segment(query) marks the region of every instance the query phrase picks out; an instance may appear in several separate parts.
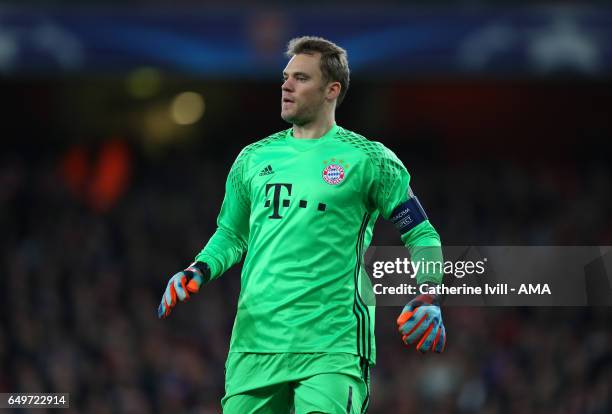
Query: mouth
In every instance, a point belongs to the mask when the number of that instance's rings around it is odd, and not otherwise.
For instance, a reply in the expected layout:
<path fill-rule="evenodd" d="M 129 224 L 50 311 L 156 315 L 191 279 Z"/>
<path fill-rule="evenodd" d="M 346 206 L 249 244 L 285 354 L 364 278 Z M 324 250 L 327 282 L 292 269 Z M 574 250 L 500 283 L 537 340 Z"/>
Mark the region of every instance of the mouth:
<path fill-rule="evenodd" d="M 294 103 L 294 101 L 292 99 L 285 97 L 282 98 L 282 103 Z"/>

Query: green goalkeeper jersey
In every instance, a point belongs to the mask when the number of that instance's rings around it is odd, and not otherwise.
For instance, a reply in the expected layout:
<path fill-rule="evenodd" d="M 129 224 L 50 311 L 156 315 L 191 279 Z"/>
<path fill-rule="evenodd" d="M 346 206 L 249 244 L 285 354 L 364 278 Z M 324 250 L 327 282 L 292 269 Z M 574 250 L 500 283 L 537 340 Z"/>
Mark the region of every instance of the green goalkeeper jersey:
<path fill-rule="evenodd" d="M 283 353 L 288 352 L 326 352 L 353 353 L 375 363 L 374 306 L 370 300 L 366 305 L 364 287 L 369 285 L 369 279 L 363 268 L 363 255 L 372 238 L 373 227 L 379 215 L 388 219 L 395 208 L 410 197 L 409 174 L 399 159 L 386 147 L 336 125 L 319 139 L 294 139 L 291 129 L 277 133 L 244 148 L 235 161 L 228 176 L 224 201 L 217 221 L 218 229 L 195 259 L 209 264 L 212 279 L 219 277 L 246 254 L 241 279 L 241 289 L 229 352 Z M 404 244 L 412 250 L 419 246 L 440 246 L 439 236 L 427 219 L 426 220 L 401 236 Z M 428 275 L 417 281 L 439 283 L 439 276 Z"/>

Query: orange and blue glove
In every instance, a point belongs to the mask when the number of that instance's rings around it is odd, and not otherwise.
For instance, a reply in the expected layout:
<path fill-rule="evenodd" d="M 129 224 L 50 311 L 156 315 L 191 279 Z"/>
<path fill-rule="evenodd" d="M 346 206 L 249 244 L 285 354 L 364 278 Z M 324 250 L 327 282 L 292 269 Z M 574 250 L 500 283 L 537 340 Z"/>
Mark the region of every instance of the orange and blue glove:
<path fill-rule="evenodd" d="M 416 297 L 405 306 L 397 320 L 398 329 L 402 335 L 402 340 L 406 345 L 416 343 L 416 349 L 423 353 L 430 351 L 442 353 L 446 346 L 446 332 L 443 324 L 440 306 L 438 296 L 426 294 L 421 294 Z"/>
<path fill-rule="evenodd" d="M 197 293 L 202 285 L 210 280 L 210 270 L 207 264 L 202 262 L 194 262 L 186 269 L 172 276 L 168 283 L 160 304 L 158 308 L 158 318 L 164 318 L 168 316 L 175 305 L 180 301 L 184 301 L 190 298 L 190 293 Z"/>

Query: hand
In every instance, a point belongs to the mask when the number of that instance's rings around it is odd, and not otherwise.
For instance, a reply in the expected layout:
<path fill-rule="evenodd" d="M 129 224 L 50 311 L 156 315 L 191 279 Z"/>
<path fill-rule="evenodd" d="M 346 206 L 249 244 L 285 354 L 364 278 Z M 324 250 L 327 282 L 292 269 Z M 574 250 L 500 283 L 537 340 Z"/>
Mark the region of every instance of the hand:
<path fill-rule="evenodd" d="M 204 282 L 210 274 L 209 268 L 205 263 L 199 262 L 195 262 L 183 271 L 177 273 L 170 278 L 158 309 L 158 318 L 166 318 L 178 301 L 184 301 L 190 298 L 189 293 L 197 293 Z"/>
<path fill-rule="evenodd" d="M 402 339 L 405 344 L 412 344 L 418 341 L 416 349 L 423 353 L 433 350 L 438 353 L 442 353 L 446 345 L 446 334 L 437 297 L 429 294 L 422 294 L 413 299 L 405 306 L 397 320 L 398 328 L 402 335 Z"/>

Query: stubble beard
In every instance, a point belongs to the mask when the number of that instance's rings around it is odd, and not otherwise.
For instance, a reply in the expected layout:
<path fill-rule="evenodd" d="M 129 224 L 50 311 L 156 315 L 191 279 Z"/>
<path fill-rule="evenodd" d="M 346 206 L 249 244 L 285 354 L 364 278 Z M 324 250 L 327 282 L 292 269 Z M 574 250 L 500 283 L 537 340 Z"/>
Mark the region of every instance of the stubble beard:
<path fill-rule="evenodd" d="M 323 101 L 319 102 L 321 103 L 315 104 L 314 103 L 310 106 L 304 106 L 296 108 L 296 111 L 291 115 L 283 116 L 282 111 L 281 112 L 281 118 L 287 122 L 294 125 L 301 126 L 305 125 L 315 120 L 319 111 L 321 106 L 323 105 Z M 321 88 L 321 92 L 323 92 L 325 88 Z"/>
<path fill-rule="evenodd" d="M 297 111 L 290 115 L 283 115 L 281 112 L 281 118 L 288 123 L 295 125 L 300 126 L 304 125 L 312 121 L 312 116 L 309 116 L 308 111 Z"/>

